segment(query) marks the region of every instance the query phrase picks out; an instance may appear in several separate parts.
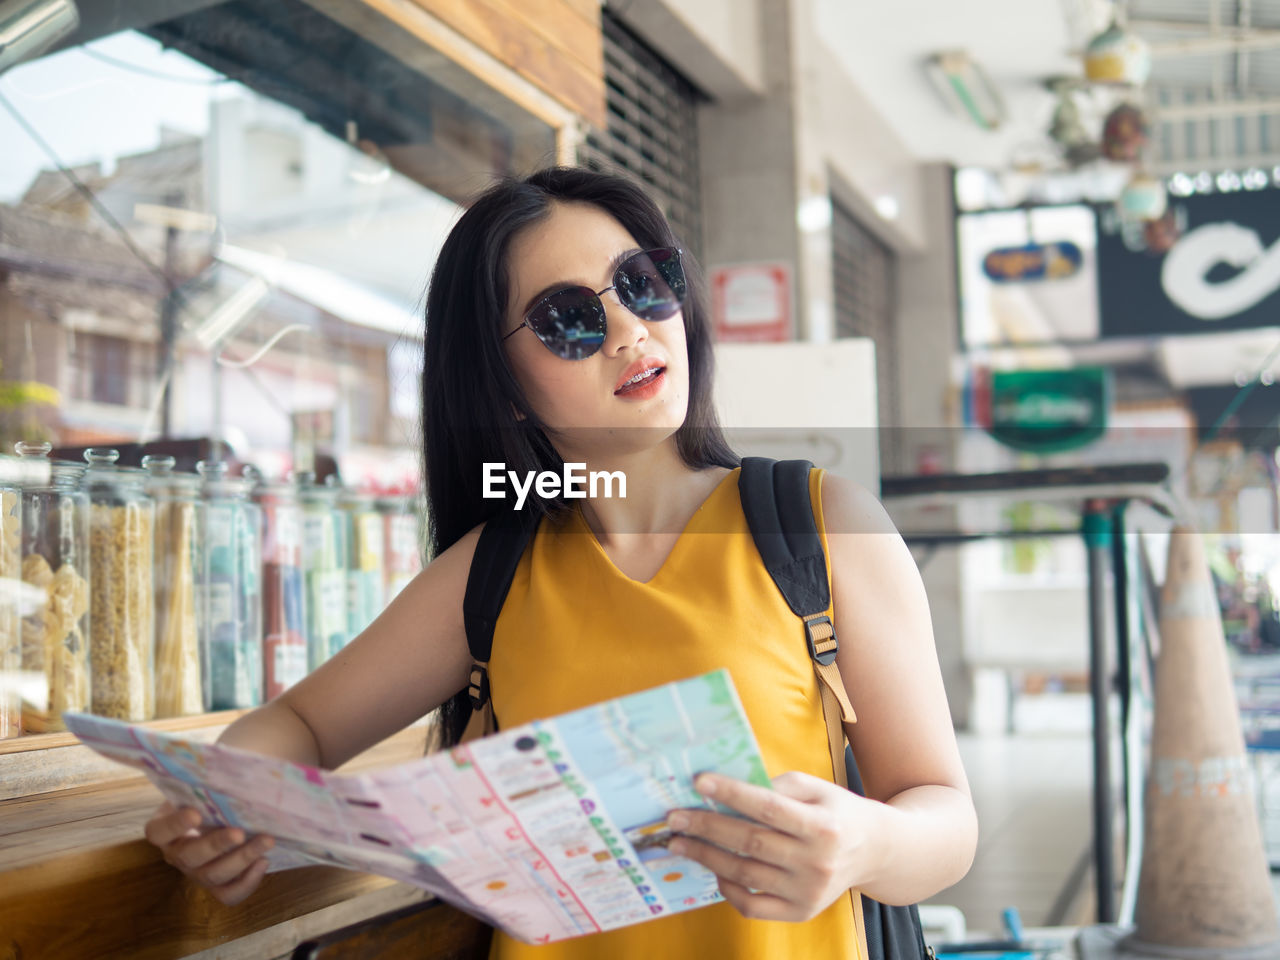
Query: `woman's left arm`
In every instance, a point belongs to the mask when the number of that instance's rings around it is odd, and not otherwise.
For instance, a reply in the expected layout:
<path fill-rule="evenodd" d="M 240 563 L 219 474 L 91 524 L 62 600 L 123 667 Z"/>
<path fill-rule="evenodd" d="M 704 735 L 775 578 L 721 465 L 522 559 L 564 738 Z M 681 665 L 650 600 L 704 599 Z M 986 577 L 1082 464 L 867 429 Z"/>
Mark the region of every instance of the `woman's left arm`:
<path fill-rule="evenodd" d="M 845 726 L 867 791 L 864 799 L 831 783 L 795 772 L 776 777 L 772 791 L 711 774 L 699 778 L 698 789 L 755 821 L 749 822 L 705 811 L 680 811 L 668 819 L 685 836 L 673 842 L 673 850 L 701 861 L 719 876 L 722 893 L 745 915 L 769 919 L 802 920 L 814 916 L 850 887 L 888 904 L 916 903 L 959 881 L 971 866 L 977 843 L 977 820 L 956 742 L 937 657 L 926 595 L 914 560 L 879 502 L 866 489 L 828 473 L 823 480 L 823 510 L 832 576 L 835 625 L 840 644 L 837 663 L 858 722 Z"/>

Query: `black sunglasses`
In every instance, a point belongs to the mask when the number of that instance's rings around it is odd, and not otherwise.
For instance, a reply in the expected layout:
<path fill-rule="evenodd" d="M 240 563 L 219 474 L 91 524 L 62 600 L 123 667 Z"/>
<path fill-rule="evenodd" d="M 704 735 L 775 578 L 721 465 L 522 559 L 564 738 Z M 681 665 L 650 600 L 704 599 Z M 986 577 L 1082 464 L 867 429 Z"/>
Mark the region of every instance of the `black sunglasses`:
<path fill-rule="evenodd" d="M 615 271 L 611 285 L 599 291 L 583 286 L 573 286 L 560 289 L 539 300 L 526 314 L 520 326 L 503 337 L 503 342 L 524 327 L 531 329 L 543 344 L 559 357 L 571 360 L 585 359 L 600 350 L 606 335 L 606 311 L 600 296 L 612 289 L 621 303 L 636 316 L 647 321 L 666 320 L 678 313 L 686 296 L 686 281 L 681 262 L 681 251 L 674 247 L 662 247 L 636 253 L 622 262 Z"/>

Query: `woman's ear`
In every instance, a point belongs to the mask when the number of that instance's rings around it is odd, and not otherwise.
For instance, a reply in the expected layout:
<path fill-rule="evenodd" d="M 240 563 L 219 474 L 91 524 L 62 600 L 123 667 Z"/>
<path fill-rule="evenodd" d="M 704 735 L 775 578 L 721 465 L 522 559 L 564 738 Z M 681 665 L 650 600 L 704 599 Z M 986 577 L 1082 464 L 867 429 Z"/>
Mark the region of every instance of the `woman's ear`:
<path fill-rule="evenodd" d="M 511 410 L 514 417 L 517 421 L 525 421 L 526 416 L 512 401 L 511 406 Z"/>

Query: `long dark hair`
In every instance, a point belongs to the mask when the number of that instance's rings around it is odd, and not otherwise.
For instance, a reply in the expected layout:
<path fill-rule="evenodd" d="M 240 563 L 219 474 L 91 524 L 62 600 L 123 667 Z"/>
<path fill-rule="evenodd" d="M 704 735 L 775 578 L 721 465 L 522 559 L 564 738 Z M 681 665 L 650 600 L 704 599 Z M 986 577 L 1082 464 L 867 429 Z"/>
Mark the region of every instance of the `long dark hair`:
<path fill-rule="evenodd" d="M 495 461 L 523 476 L 530 472 L 561 471 L 563 462 L 517 382 L 500 343 L 510 292 L 508 253 L 512 240 L 527 228 L 547 218 L 555 202 L 591 203 L 615 218 L 643 249 L 680 245 L 659 208 L 638 184 L 622 177 L 579 168 L 552 167 L 521 180 L 509 179 L 493 185 L 472 203 L 447 237 L 436 261 L 427 296 L 422 398 L 422 421 L 430 556 L 437 556 L 470 530 L 512 504 L 481 496 L 482 464 Z M 675 435 L 678 452 L 689 468 L 734 467 L 740 462 L 724 438 L 712 400 L 713 350 L 699 268 L 687 251 L 683 259 L 689 284 L 683 312 L 688 354 L 689 398 L 686 419 Z M 443 706 L 442 743 L 455 743 L 471 709 L 464 692 Z M 524 508 L 546 515 L 565 508 L 563 503 L 530 496 Z"/>

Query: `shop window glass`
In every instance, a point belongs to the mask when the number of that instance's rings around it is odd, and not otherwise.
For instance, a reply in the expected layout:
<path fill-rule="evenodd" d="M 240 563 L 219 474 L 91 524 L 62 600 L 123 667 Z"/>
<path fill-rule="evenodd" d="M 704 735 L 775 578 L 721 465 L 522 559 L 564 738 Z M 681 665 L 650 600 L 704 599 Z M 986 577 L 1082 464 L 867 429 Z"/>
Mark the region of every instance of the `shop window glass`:
<path fill-rule="evenodd" d="M 228 3 L 182 2 L 82 5 L 82 27 L 53 51 L 0 75 L 0 376 L 35 380 L 60 390 L 58 404 L 37 420 L 54 444 L 220 437 L 242 459 L 259 459 L 270 472 L 291 468 L 300 438 L 337 457 L 347 482 L 376 484 L 415 473 L 423 295 L 437 249 L 464 202 L 497 176 L 524 173 L 555 159 L 555 132 L 426 46 L 412 64 L 388 52 L 390 27 L 356 4 L 333 6 L 335 20 L 300 0 L 237 0 Z M 34 421 L 0 416 L 0 445 L 9 448 Z M 102 404 L 119 412 L 105 423 Z"/>

